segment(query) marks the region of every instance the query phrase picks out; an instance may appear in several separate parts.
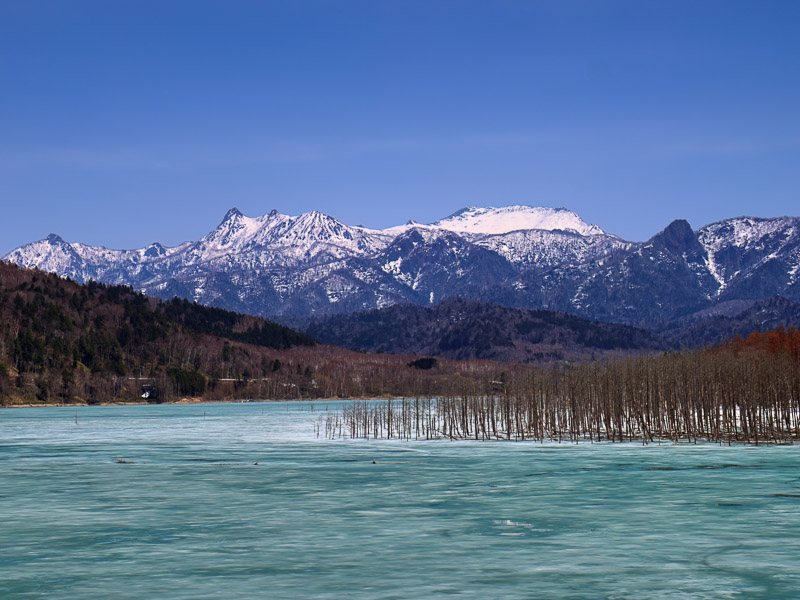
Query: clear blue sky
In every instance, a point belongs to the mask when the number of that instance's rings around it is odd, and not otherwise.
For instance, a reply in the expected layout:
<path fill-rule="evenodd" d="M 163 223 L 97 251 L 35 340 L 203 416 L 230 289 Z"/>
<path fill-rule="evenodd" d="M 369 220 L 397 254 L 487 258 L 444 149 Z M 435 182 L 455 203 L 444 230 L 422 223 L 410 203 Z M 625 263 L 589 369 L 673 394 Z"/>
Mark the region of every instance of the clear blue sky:
<path fill-rule="evenodd" d="M 196 239 L 214 227 L 231 205 L 254 217 L 275 208 L 290 215 L 316 208 L 347 223 L 382 228 L 408 220 L 433 221 L 467 205 L 524 204 L 568 207 L 607 230 L 633 240 L 646 239 L 676 218 L 687 218 L 694 227 L 734 215 L 800 215 L 800 1 L 567 1 L 236 1 L 0 0 L 0 254 L 54 231 L 66 239 L 123 248 Z"/>

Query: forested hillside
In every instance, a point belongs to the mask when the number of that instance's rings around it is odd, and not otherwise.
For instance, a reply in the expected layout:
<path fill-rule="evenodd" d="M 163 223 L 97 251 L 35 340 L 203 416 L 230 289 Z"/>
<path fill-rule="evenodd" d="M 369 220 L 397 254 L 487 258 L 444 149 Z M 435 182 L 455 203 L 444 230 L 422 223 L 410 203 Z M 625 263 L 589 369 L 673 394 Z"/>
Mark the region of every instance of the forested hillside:
<path fill-rule="evenodd" d="M 319 318 L 287 320 L 291 324 L 323 342 L 368 352 L 405 353 L 427 354 L 455 359 L 476 358 L 517 362 L 543 362 L 596 359 L 623 354 L 650 352 L 668 348 L 667 343 L 648 332 L 631 326 L 591 321 L 569 314 L 550 311 L 515 309 L 453 297 L 431 308 L 405 304 L 352 314 L 324 316 Z"/>
<path fill-rule="evenodd" d="M 738 301 L 722 307 L 725 311 L 715 308 L 708 314 L 700 314 L 669 325 L 656 331 L 656 332 L 674 345 L 691 348 L 707 344 L 715 344 L 737 336 L 746 337 L 754 331 L 763 331 L 800 325 L 800 304 L 779 296 L 751 302 Z"/>
<path fill-rule="evenodd" d="M 192 394 L 205 392 L 206 377 L 202 373 L 212 376 L 230 375 L 241 377 L 246 369 L 238 367 L 239 342 L 275 350 L 316 343 L 311 338 L 281 325 L 219 309 L 209 308 L 177 299 L 165 302 L 149 298 L 126 287 L 105 285 L 92 282 L 82 286 L 54 275 L 0 263 L 0 391 L 4 398 L 23 398 L 29 401 L 70 400 L 116 397 L 124 391 L 154 398 L 182 394 Z"/>
<path fill-rule="evenodd" d="M 435 370 L 421 370 L 407 365 L 414 357 L 366 355 L 315 343 L 311 337 L 263 319 L 203 306 L 178 299 L 163 301 L 141 295 L 126 287 L 89 283 L 84 286 L 58 276 L 0 262 L 0 404 L 40 403 L 151 402 L 173 401 L 188 397 L 210 400 L 240 398 L 267 399 L 432 394 L 436 385 L 461 385 L 465 382 L 492 377 L 497 365 L 478 361 L 467 365 L 441 361 Z"/>

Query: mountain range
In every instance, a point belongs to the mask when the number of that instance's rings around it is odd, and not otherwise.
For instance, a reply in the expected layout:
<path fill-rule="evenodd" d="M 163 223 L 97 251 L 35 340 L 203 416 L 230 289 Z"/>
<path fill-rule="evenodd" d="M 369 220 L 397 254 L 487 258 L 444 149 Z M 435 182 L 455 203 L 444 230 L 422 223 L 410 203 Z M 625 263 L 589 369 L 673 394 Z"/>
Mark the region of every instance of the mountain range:
<path fill-rule="evenodd" d="M 232 208 L 217 227 L 200 239 L 169 248 L 157 242 L 136 250 L 116 250 L 65 241 L 55 234 L 13 250 L 3 260 L 69 277 L 79 282 L 93 281 L 129 285 L 138 291 L 164 298 L 177 296 L 213 306 L 256 315 L 284 317 L 351 313 L 403 303 L 430 306 L 454 296 L 515 308 L 560 311 L 590 319 L 661 328 L 696 315 L 714 315 L 714 309 L 740 302 L 743 310 L 751 303 L 775 296 L 800 301 L 800 217 L 769 218 L 737 217 L 694 229 L 684 220 L 676 220 L 646 242 L 625 241 L 563 208 L 514 206 L 498 208 L 469 207 L 431 224 L 410 223 L 382 230 L 349 226 L 316 211 L 290 217 L 274 211 L 253 219 Z"/>

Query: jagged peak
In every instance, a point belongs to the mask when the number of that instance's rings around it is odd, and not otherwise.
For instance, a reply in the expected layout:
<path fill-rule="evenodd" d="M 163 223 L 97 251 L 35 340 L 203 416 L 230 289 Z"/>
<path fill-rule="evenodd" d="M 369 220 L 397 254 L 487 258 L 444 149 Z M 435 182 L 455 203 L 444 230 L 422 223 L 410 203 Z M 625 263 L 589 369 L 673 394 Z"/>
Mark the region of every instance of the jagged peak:
<path fill-rule="evenodd" d="M 321 212 L 317 210 L 312 210 L 301 214 L 296 217 L 299 220 L 335 220 L 334 218 Z"/>
<path fill-rule="evenodd" d="M 147 246 L 144 250 L 144 255 L 151 258 L 155 257 L 162 256 L 166 253 L 166 249 L 161 243 L 157 242 L 153 242 Z"/>
<path fill-rule="evenodd" d="M 689 223 L 684 219 L 676 219 L 669 224 L 663 231 L 657 234 L 650 240 L 650 244 L 657 245 L 677 253 L 684 253 L 691 250 L 703 250 L 696 234 Z"/>
<path fill-rule="evenodd" d="M 690 224 L 687 220 L 683 219 L 675 219 L 664 229 L 662 233 L 678 234 L 685 235 L 693 235 L 694 232 Z"/>
<path fill-rule="evenodd" d="M 220 224 L 245 216 L 237 207 L 233 207 L 227 211 L 222 220 Z"/>
<path fill-rule="evenodd" d="M 52 244 L 65 244 L 66 242 L 58 235 L 54 233 L 50 233 L 46 238 L 46 241 Z"/>
<path fill-rule="evenodd" d="M 324 227 L 327 225 L 340 226 L 345 227 L 342 223 L 333 217 L 316 210 L 312 210 L 301 214 L 296 217 L 292 217 L 295 226 L 310 227 Z"/>

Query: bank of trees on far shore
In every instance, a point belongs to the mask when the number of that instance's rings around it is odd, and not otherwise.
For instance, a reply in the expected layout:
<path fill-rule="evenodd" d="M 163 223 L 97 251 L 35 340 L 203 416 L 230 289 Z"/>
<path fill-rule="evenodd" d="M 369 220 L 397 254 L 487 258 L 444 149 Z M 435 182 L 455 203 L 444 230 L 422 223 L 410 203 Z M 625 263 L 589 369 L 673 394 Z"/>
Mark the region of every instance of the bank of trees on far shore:
<path fill-rule="evenodd" d="M 568 366 L 537 367 L 501 374 L 479 385 L 451 388 L 431 398 L 353 404 L 325 419 L 325 435 L 409 439 L 475 439 L 583 441 L 696 441 L 770 443 L 800 440 L 800 331 L 781 329 L 760 334 L 756 332 L 746 340 L 738 338 L 715 348 Z"/>

